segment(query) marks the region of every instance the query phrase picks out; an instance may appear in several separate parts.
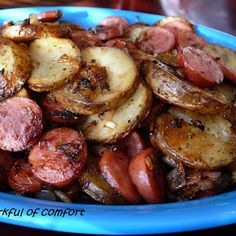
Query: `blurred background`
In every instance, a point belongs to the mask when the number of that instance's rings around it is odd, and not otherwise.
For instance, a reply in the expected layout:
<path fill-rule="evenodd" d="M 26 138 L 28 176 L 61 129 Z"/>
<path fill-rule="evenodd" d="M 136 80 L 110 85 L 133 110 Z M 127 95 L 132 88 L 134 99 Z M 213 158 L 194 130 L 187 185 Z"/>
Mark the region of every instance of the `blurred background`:
<path fill-rule="evenodd" d="M 166 15 L 179 15 L 184 16 L 190 20 L 194 23 L 202 24 L 236 35 L 236 0 L 51 0 L 47 1 L 43 0 L 0 0 L 0 8 L 26 7 L 39 6 L 56 6 L 60 5 L 75 6 L 79 6 L 102 7 L 108 8 L 123 9 L 146 12 L 159 14 Z"/>

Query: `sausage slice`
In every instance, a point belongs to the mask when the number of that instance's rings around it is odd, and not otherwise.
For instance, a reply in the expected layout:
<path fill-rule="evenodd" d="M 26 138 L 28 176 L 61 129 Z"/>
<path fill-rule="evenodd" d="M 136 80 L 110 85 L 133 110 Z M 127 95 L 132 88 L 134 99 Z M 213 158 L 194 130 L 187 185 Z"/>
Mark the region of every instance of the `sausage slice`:
<path fill-rule="evenodd" d="M 186 47 L 192 47 L 201 49 L 207 45 L 207 41 L 206 41 L 202 38 L 191 32 L 180 31 L 177 35 L 177 47 L 180 49 Z"/>
<path fill-rule="evenodd" d="M 15 164 L 11 169 L 9 173 L 8 180 L 8 182 L 11 188 L 16 190 L 17 191 L 28 192 L 32 193 L 40 191 L 42 187 L 41 183 L 35 179 L 31 170 L 31 168 L 30 166 L 25 159 L 18 159 Z"/>
<path fill-rule="evenodd" d="M 131 177 L 132 181 L 137 188 L 141 196 L 149 203 L 160 203 L 164 201 L 165 185 L 164 177 L 160 167 L 157 166 L 157 162 L 155 159 L 154 154 L 154 150 L 151 148 L 147 148 L 149 149 L 146 149 L 135 157 L 131 159 L 131 161 L 129 167 L 129 174 Z"/>
<path fill-rule="evenodd" d="M 132 183 L 130 178 L 128 174 L 129 159 L 126 155 L 121 152 L 108 149 L 109 150 L 105 151 L 99 163 L 100 169 L 102 173 L 103 176 L 109 184 L 112 187 L 119 193 L 124 197 L 124 199 L 131 203 L 135 203 L 134 204 L 139 202 L 141 198 L 135 187 Z"/>
<path fill-rule="evenodd" d="M 211 87 L 222 82 L 224 78 L 222 71 L 216 62 L 209 56 L 203 51 L 199 49 L 191 47 L 186 47 L 179 51 L 178 56 L 178 62 L 179 64 L 182 68 L 185 74 L 188 79 L 189 80 L 196 85 L 203 88 L 210 87 Z"/>
<path fill-rule="evenodd" d="M 8 177 L 8 174 L 10 170 L 14 163 L 14 160 L 10 152 L 5 151 L 1 150 L 0 151 L 0 188 L 4 188 L 6 186 Z"/>
<path fill-rule="evenodd" d="M 39 106 L 32 100 L 27 98 L 21 97 L 12 97 L 3 101 L 0 105 L 0 148 L 4 150 L 16 152 L 17 151 L 21 151 L 27 148 L 36 142 L 38 137 L 41 133 L 43 128 L 43 121 L 42 112 Z"/>
<path fill-rule="evenodd" d="M 118 16 L 111 16 L 104 18 L 99 24 L 99 26 L 120 26 L 124 29 L 128 27 L 129 25 L 127 21 L 123 18 Z"/>
<path fill-rule="evenodd" d="M 169 31 L 163 28 L 157 26 L 153 26 L 148 29 L 140 34 L 139 38 L 137 40 L 137 46 L 142 50 L 146 52 L 151 54 L 160 53 L 166 52 L 172 50 L 175 46 L 175 38 L 173 34 Z"/>
<path fill-rule="evenodd" d="M 87 146 L 84 138 L 82 134 L 70 128 L 57 128 L 52 130 L 48 132 L 42 137 L 41 141 L 32 148 L 29 157 L 29 162 L 32 166 L 32 171 L 38 180 L 43 183 L 49 184 L 56 187 L 63 187 L 70 184 L 74 180 L 76 179 L 83 169 L 86 163 L 87 159 Z"/>
<path fill-rule="evenodd" d="M 56 101 L 52 95 L 48 93 L 46 96 L 41 99 L 41 106 L 45 109 L 43 109 L 45 117 L 49 120 L 53 122 L 60 123 L 72 124 L 77 123 L 81 120 L 81 116 L 67 110 L 58 103 Z"/>

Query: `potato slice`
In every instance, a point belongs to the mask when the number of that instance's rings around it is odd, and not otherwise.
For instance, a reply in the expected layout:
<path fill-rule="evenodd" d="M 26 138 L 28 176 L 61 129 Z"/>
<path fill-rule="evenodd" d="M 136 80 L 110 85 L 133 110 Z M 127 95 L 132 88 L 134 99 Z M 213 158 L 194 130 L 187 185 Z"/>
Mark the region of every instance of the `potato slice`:
<path fill-rule="evenodd" d="M 30 98 L 30 96 L 27 90 L 26 88 L 25 90 L 24 86 L 19 92 L 14 95 L 15 96 L 19 97 L 23 97 Z"/>
<path fill-rule="evenodd" d="M 136 42 L 137 38 L 138 39 L 142 32 L 143 32 L 150 28 L 151 27 L 141 23 L 135 23 L 137 24 L 130 25 L 125 31 L 124 37 L 127 38 L 133 42 Z"/>
<path fill-rule="evenodd" d="M 134 94 L 125 102 L 116 109 L 117 110 L 107 112 L 101 115 L 97 114 L 88 116 L 84 122 L 78 126 L 78 129 L 81 129 L 87 140 L 92 141 L 103 143 L 112 143 L 124 137 L 145 117 L 149 110 L 151 105 L 152 99 L 152 92 L 141 83 L 138 88 Z"/>
<path fill-rule="evenodd" d="M 188 26 L 190 26 L 192 29 L 194 33 L 194 28 L 192 24 L 186 19 L 180 16 L 169 16 L 167 17 L 166 17 L 159 21 L 154 25 L 156 25 L 160 27 L 164 27 L 163 26 L 174 21 L 178 21 L 182 22 Z"/>
<path fill-rule="evenodd" d="M 30 76 L 31 68 L 31 62 L 29 57 L 26 52 L 27 52 L 27 48 L 23 45 L 19 45 L 6 39 L 0 38 L 0 85 L 1 83 L 0 90 L 0 100 L 7 98 L 11 96 L 19 91 Z"/>
<path fill-rule="evenodd" d="M 181 79 L 174 75 L 174 71 L 169 69 L 168 67 L 158 62 L 155 63 L 151 62 L 146 62 L 144 66 L 144 70 L 145 78 L 147 82 L 152 88 L 154 93 L 161 99 L 169 103 L 192 110 L 196 110 L 201 113 L 206 114 L 216 114 L 220 112 L 224 112 L 231 115 L 231 108 L 230 108 L 226 97 L 221 93 L 217 91 L 212 91 L 204 89 L 201 89 L 193 85 L 186 81 Z"/>
<path fill-rule="evenodd" d="M 24 21 L 25 22 L 14 24 L 16 25 L 7 25 L 3 27 L 2 32 L 2 37 L 14 41 L 21 41 L 25 42 L 28 41 L 32 41 L 39 38 L 46 37 L 66 38 L 70 37 L 71 33 L 71 29 L 67 24 L 49 23 L 43 23 L 39 22 L 31 25 L 28 19 Z"/>
<path fill-rule="evenodd" d="M 219 115 L 201 115 L 195 112 L 176 107 L 172 107 L 168 111 L 157 118 L 152 131 L 151 140 L 154 145 L 162 151 L 165 155 L 169 156 L 178 162 L 181 162 L 190 167 L 202 169 L 212 169 L 227 165 L 233 161 L 236 157 L 236 135 L 233 131 L 232 125 L 228 120 L 224 119 Z"/>
<path fill-rule="evenodd" d="M 221 46 L 222 45 L 212 44 L 208 43 L 203 49 L 206 53 L 224 64 L 230 68 L 236 73 L 236 52 L 228 48 Z"/>
<path fill-rule="evenodd" d="M 33 61 L 34 65 L 30 79 L 28 81 L 29 86 L 31 89 L 39 92 L 52 90 L 63 85 L 67 82 L 73 79 L 77 73 L 80 67 L 80 51 L 72 41 L 68 39 L 63 39 L 48 37 L 50 38 L 45 38 L 37 39 L 30 44 L 29 51 L 30 56 Z"/>
<path fill-rule="evenodd" d="M 131 57 L 121 50 L 116 48 L 106 47 L 88 47 L 90 48 L 82 49 L 81 54 L 83 63 L 91 63 L 91 61 L 95 61 L 96 65 L 105 68 L 107 75 L 106 79 L 109 89 L 96 90 L 92 91 L 92 96 L 83 96 L 79 88 L 81 82 L 79 78 L 72 83 L 68 83 L 65 87 L 59 89 L 53 92 L 53 94 L 57 101 L 66 108 L 74 112 L 87 115 L 91 114 L 100 113 L 117 107 L 118 106 L 133 94 L 138 84 L 137 69 L 135 64 Z"/>

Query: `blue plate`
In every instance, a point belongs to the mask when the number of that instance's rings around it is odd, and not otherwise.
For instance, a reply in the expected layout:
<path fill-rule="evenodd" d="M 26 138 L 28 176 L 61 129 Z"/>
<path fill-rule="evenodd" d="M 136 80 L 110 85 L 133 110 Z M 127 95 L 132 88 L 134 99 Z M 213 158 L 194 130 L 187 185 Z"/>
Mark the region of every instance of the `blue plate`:
<path fill-rule="evenodd" d="M 166 233 L 202 229 L 236 223 L 236 191 L 231 192 L 203 199 L 177 203 L 124 206 L 109 206 L 86 204 L 69 204 L 58 202 L 52 202 L 22 197 L 18 197 L 4 193 L 0 193 L 0 221 L 3 222 L 29 227 L 68 232 L 99 234 L 143 234 Z M 136 12 L 118 10 L 81 7 L 39 7 L 37 8 L 11 9 L 0 11 L 0 24 L 4 21 L 13 19 L 16 21 L 26 19 L 30 13 L 36 13 L 55 9 L 61 9 L 64 13 L 63 21 L 78 23 L 87 28 L 95 25 L 106 16 L 115 15 L 121 16 L 127 19 L 131 23 L 140 22 L 151 23 L 160 20 L 162 16 Z M 217 43 L 236 50 L 236 37 L 210 28 L 199 25 L 195 27 L 197 33 L 212 43 Z M 10 215 L 10 208 L 14 208 L 20 211 L 20 213 L 12 209 Z"/>

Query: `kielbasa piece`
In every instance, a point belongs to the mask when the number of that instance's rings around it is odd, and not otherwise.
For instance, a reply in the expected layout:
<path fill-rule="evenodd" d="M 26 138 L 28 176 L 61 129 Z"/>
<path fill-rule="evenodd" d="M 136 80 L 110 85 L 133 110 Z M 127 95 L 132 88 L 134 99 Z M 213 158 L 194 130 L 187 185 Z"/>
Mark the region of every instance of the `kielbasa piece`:
<path fill-rule="evenodd" d="M 81 116 L 67 110 L 59 104 L 56 101 L 52 95 L 48 93 L 46 96 L 41 99 L 41 105 L 44 109 L 43 110 L 44 114 L 47 119 L 56 123 L 61 123 L 72 124 L 77 123 L 81 120 Z"/>
<path fill-rule="evenodd" d="M 71 40 L 78 46 L 76 47 L 82 48 L 96 46 L 102 46 L 102 42 L 99 37 L 91 32 L 89 32 L 82 30 L 73 30 L 72 32 L 72 36 Z"/>
<path fill-rule="evenodd" d="M 37 181 L 32 172 L 30 166 L 25 159 L 18 159 L 11 169 L 8 176 L 8 182 L 11 188 L 16 190 L 17 191 L 28 192 L 32 193 L 40 191 L 42 187 L 41 183 L 38 181 Z"/>
<path fill-rule="evenodd" d="M 118 145 L 123 152 L 130 158 L 132 158 L 139 154 L 141 152 L 145 149 L 145 145 L 143 140 L 140 135 L 139 135 L 137 131 L 133 131 L 127 136 L 123 139 L 118 142 Z"/>
<path fill-rule="evenodd" d="M 83 169 L 86 163 L 87 159 L 87 146 L 84 138 L 82 134 L 70 128 L 57 128 L 52 130 L 48 132 L 42 137 L 41 141 L 32 148 L 28 158 L 30 163 L 32 167 L 32 171 L 37 179 L 41 182 L 47 184 L 57 187 L 63 187 L 70 184 L 74 180 L 76 179 Z"/>
<path fill-rule="evenodd" d="M 124 29 L 128 27 L 129 25 L 127 21 L 123 18 L 118 16 L 111 16 L 104 18 L 99 24 L 99 26 L 107 26 L 111 27 L 116 26 L 120 26 Z"/>
<path fill-rule="evenodd" d="M 123 196 L 124 199 L 131 203 L 138 203 L 141 199 L 141 198 L 135 187 L 132 183 L 130 178 L 128 174 L 129 160 L 129 159 L 126 155 L 121 152 L 108 149 L 109 150 L 105 151 L 99 163 L 100 169 L 102 173 L 103 176 L 112 188 L 113 188 L 119 193 Z"/>
<path fill-rule="evenodd" d="M 12 97 L 3 101 L 0 105 L 0 148 L 4 150 L 16 152 L 17 151 L 21 151 L 31 146 L 36 142 L 38 137 L 41 133 L 43 128 L 43 119 L 42 112 L 39 106 L 32 100 L 27 98 L 21 97 Z"/>
<path fill-rule="evenodd" d="M 173 34 L 169 31 L 163 28 L 156 26 L 154 26 L 141 33 L 141 34 L 137 40 L 137 44 L 138 48 L 146 52 L 151 54 L 167 52 L 171 50 L 175 47 L 175 38 Z"/>
<path fill-rule="evenodd" d="M 235 85 L 236 83 L 236 71 L 235 71 L 231 68 L 228 66 L 224 64 L 220 61 L 217 61 L 217 62 L 221 69 L 225 77 L 232 81 Z"/>
<path fill-rule="evenodd" d="M 178 49 L 181 49 L 185 47 L 192 47 L 201 49 L 205 47 L 207 44 L 207 42 L 202 38 L 191 32 L 180 31 L 177 35 L 177 45 Z"/>
<path fill-rule="evenodd" d="M 58 20 L 63 16 L 63 12 L 60 10 L 55 10 L 51 11 L 43 12 L 37 14 L 37 19 L 43 22 L 54 22 Z"/>
<path fill-rule="evenodd" d="M 129 174 L 131 177 L 132 181 L 137 188 L 139 193 L 148 203 L 160 203 L 164 201 L 165 189 L 165 183 L 162 171 L 161 170 L 159 166 L 158 168 L 154 155 L 154 150 L 151 148 L 147 148 L 149 149 L 146 149 L 135 157 L 131 159 L 129 167 Z"/>
<path fill-rule="evenodd" d="M 6 186 L 8 177 L 9 170 L 10 170 L 14 163 L 14 160 L 10 152 L 5 151 L 1 150 L 0 151 L 0 188 L 4 188 Z"/>
<path fill-rule="evenodd" d="M 128 39 L 124 38 L 118 38 L 116 39 L 112 39 L 106 42 L 105 46 L 110 47 L 115 47 L 121 49 L 132 49 L 130 50 L 134 49 L 133 50 L 137 49 L 134 43 Z"/>
<path fill-rule="evenodd" d="M 187 47 L 185 48 L 184 48 L 178 52 L 178 62 L 179 64 L 182 68 L 186 76 L 191 82 L 200 87 L 203 88 L 211 87 L 222 82 L 224 78 L 222 71 L 216 62 L 209 56 L 206 53 L 199 49 L 191 47 Z"/>
<path fill-rule="evenodd" d="M 96 30 L 97 34 L 98 37 L 103 41 L 109 40 L 115 38 L 122 37 L 124 33 L 124 28 L 121 26 L 120 25 L 116 26 L 104 26 L 100 25 L 102 26 L 97 26 Z"/>
<path fill-rule="evenodd" d="M 193 33 L 193 30 L 190 25 L 188 25 L 185 23 L 179 20 L 175 20 L 175 21 L 170 22 L 166 24 L 163 26 L 162 27 L 168 30 L 173 33 L 176 38 L 177 36 L 180 31 L 184 32 L 188 32 Z"/>

